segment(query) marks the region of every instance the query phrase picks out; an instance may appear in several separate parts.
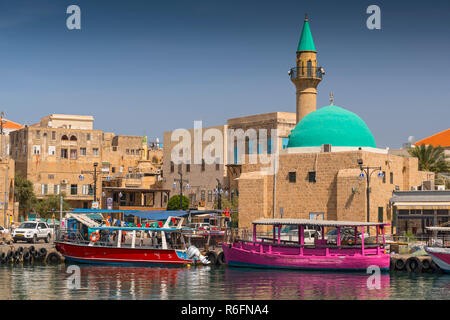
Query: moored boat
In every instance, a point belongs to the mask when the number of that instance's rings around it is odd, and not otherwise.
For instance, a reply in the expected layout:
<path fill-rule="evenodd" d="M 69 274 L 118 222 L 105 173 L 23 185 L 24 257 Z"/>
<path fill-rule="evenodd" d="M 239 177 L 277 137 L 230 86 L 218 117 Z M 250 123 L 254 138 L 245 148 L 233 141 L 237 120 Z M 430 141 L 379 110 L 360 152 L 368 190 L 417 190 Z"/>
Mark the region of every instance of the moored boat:
<path fill-rule="evenodd" d="M 427 230 L 432 231 L 436 234 L 430 240 L 430 245 L 425 247 L 424 249 L 427 253 L 432 258 L 433 262 L 441 268 L 445 273 L 450 273 L 450 248 L 448 245 L 449 241 L 443 235 L 441 239 L 437 238 L 438 233 L 444 234 L 446 233 L 450 233 L 450 227 L 427 227 Z"/>
<path fill-rule="evenodd" d="M 390 224 L 383 223 L 347 222 L 324 220 L 287 219 L 261 219 L 253 222 L 253 240 L 247 240 L 240 239 L 222 244 L 226 262 L 229 266 L 268 268 L 278 268 L 312 270 L 366 271 L 370 266 L 376 266 L 386 272 L 390 266 L 390 257 L 385 250 L 385 226 Z M 341 235 L 341 228 L 354 228 L 355 239 L 342 243 L 341 236 L 337 237 L 336 242 L 329 244 L 325 236 L 325 228 L 337 227 L 337 234 Z M 298 227 L 298 242 L 282 241 L 280 234 L 281 227 L 287 225 Z M 304 233 L 305 227 L 312 227 L 321 228 L 321 239 L 316 237 L 313 244 L 305 244 Z M 258 239 L 256 228 L 259 225 L 273 226 L 273 237 L 269 242 L 266 238 Z M 377 227 L 376 244 L 365 244 L 364 228 Z M 382 237 L 382 244 L 378 243 L 380 232 Z M 362 230 L 358 233 L 358 228 Z"/>
<path fill-rule="evenodd" d="M 75 230 L 65 230 L 60 233 L 58 239 L 55 243 L 56 249 L 65 257 L 66 261 L 78 263 L 91 263 L 131 265 L 152 266 L 161 265 L 181 265 L 194 264 L 200 261 L 204 264 L 210 263 L 205 257 L 201 255 L 198 249 L 193 246 L 187 248 L 182 235 L 182 221 L 179 222 L 177 226 L 169 226 L 171 221 L 174 221 L 175 217 L 169 217 L 166 222 L 162 227 L 130 227 L 108 226 L 93 226 L 89 227 L 89 238 L 85 239 L 80 233 Z M 143 245 L 137 238 L 137 234 L 147 233 L 152 243 L 148 245 Z M 127 237 L 130 241 L 125 241 Z M 128 237 L 124 236 L 128 233 Z"/>

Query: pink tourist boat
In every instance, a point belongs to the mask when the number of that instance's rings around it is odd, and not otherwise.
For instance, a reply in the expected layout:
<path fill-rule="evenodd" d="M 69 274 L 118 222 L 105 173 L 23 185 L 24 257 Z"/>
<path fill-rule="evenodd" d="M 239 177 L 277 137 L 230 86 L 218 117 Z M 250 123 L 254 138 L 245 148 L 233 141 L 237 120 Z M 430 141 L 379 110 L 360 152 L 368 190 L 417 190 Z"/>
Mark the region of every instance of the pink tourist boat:
<path fill-rule="evenodd" d="M 229 266 L 315 270 L 366 271 L 369 266 L 377 266 L 384 271 L 388 270 L 390 266 L 390 257 L 385 250 L 385 227 L 388 223 L 374 223 L 333 221 L 327 220 L 283 219 L 263 219 L 253 222 L 253 240 L 235 240 L 230 243 L 223 243 L 223 250 L 226 262 Z M 282 226 L 298 226 L 298 241 L 282 241 L 280 235 Z M 313 244 L 305 244 L 304 233 L 305 227 L 319 227 L 322 231 L 321 239 L 315 238 Z M 256 229 L 258 225 L 273 226 L 272 239 L 258 238 Z M 377 227 L 376 244 L 365 244 L 364 230 L 369 227 Z M 334 243 L 330 243 L 332 239 L 326 239 L 324 228 L 337 228 L 337 234 L 342 235 L 335 239 Z M 350 239 L 341 240 L 344 230 L 352 235 Z M 382 237 L 382 244 L 378 242 Z M 357 233 L 359 227 L 361 232 Z"/>
<path fill-rule="evenodd" d="M 428 230 L 435 232 L 435 236 L 431 240 L 432 245 L 424 248 L 425 250 L 435 263 L 446 273 L 450 273 L 450 247 L 448 247 L 449 239 L 444 237 L 444 233 L 450 233 L 450 227 L 427 227 Z M 438 239 L 437 236 L 438 232 L 443 234 L 442 239 Z"/>

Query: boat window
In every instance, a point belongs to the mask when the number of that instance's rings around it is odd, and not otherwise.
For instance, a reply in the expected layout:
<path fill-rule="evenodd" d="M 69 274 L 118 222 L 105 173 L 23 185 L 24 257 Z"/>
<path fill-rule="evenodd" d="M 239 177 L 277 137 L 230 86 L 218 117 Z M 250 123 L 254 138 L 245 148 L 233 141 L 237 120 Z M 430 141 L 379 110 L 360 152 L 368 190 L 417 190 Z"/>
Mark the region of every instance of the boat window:
<path fill-rule="evenodd" d="M 28 229 L 33 229 L 35 228 L 37 224 L 35 223 L 22 223 L 19 227 L 19 228 Z"/>

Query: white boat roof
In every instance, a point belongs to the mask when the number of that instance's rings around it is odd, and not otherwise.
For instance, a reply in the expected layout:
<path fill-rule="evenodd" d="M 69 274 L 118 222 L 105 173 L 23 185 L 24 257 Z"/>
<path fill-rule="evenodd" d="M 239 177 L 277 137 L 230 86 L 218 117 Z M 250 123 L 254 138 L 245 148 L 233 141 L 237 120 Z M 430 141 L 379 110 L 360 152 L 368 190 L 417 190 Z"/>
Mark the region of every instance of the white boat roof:
<path fill-rule="evenodd" d="M 450 227 L 427 227 L 425 228 L 431 231 L 437 231 L 450 232 Z"/>
<path fill-rule="evenodd" d="M 321 226 L 336 227 L 341 226 L 352 227 L 375 226 L 380 226 L 385 225 L 383 226 L 391 225 L 388 223 L 364 222 L 350 221 L 319 220 L 298 219 L 260 219 L 253 222 L 253 224 L 260 225 L 308 225 Z"/>

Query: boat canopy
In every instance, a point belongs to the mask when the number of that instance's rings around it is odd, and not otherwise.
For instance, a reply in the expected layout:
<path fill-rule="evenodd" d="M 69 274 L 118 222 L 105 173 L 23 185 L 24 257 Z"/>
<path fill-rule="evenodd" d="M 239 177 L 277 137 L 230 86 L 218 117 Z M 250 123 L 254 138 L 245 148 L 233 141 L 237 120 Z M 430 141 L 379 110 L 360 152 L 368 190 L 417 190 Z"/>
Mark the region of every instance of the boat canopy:
<path fill-rule="evenodd" d="M 310 225 L 314 226 L 335 227 L 356 227 L 383 226 L 387 226 L 391 224 L 387 223 L 366 222 L 346 221 L 321 220 L 298 219 L 260 219 L 253 222 L 254 225 Z"/>
<path fill-rule="evenodd" d="M 92 227 L 89 229 L 96 230 L 102 230 L 117 231 L 121 230 L 122 231 L 159 231 L 170 232 L 184 230 L 192 230 L 189 228 L 168 228 L 160 227 L 162 228 L 146 227 L 127 227 L 107 226 L 100 226 L 98 227 Z"/>
<path fill-rule="evenodd" d="M 134 210 L 118 210 L 96 209 L 75 209 L 69 212 L 72 213 L 96 214 L 106 213 L 107 214 L 122 213 L 126 216 L 134 216 L 139 217 L 143 219 L 154 220 L 166 220 L 169 216 L 176 217 L 182 217 L 190 215 L 187 211 L 173 211 L 159 210 L 161 211 L 153 210 L 148 211 Z"/>

